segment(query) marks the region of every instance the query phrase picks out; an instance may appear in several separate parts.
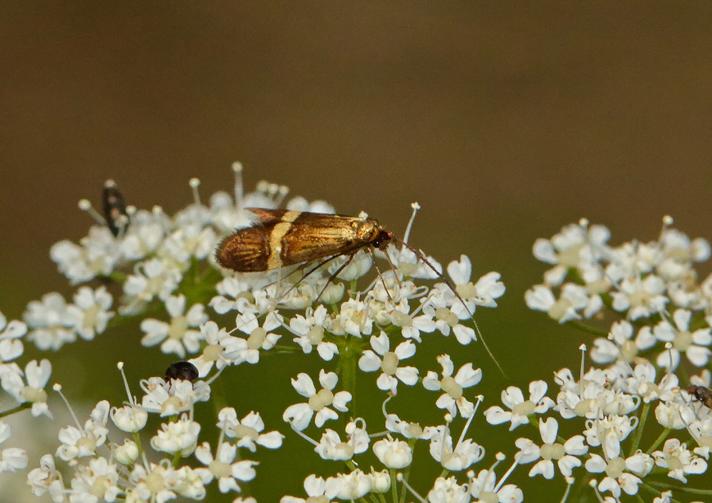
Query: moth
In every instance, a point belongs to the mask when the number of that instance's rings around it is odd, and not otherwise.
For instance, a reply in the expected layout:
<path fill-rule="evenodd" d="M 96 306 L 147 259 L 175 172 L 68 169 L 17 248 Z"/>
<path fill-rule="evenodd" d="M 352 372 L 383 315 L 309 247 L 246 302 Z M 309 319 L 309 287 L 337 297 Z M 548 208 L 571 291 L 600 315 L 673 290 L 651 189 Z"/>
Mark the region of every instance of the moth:
<path fill-rule="evenodd" d="M 712 409 L 712 390 L 703 386 L 695 385 L 691 385 L 686 388 L 687 393 L 691 395 L 695 401 L 700 402 L 706 406 L 707 408 Z"/>
<path fill-rule="evenodd" d="M 438 271 L 421 251 L 408 245 L 386 230 L 376 219 L 278 209 L 245 208 L 254 215 L 256 220 L 254 225 L 236 230 L 218 245 L 215 255 L 217 261 L 222 267 L 239 272 L 265 272 L 293 265 L 304 267 L 311 262 L 319 262 L 303 275 L 300 281 L 319 268 L 338 257 L 346 256 L 347 260 L 337 268 L 328 280 L 327 285 L 347 266 L 358 251 L 365 250 L 372 255 L 379 277 L 383 280 L 375 260 L 374 249 L 385 251 L 389 243 L 393 242 L 409 248 L 424 264 L 443 280 L 469 312 L 469 308 L 456 290 L 453 284 Z M 504 372 L 484 341 L 473 317 L 473 322 L 486 350 L 504 376 Z"/>
<path fill-rule="evenodd" d="M 271 210 L 256 208 L 248 208 L 257 218 L 256 225 L 240 229 L 222 241 L 216 250 L 216 259 L 223 267 L 240 272 L 259 272 L 268 271 L 287 266 L 342 256 L 353 256 L 358 250 L 376 248 L 384 250 L 394 236 L 390 231 L 386 231 L 375 219 L 361 219 L 356 217 L 285 210 Z"/>

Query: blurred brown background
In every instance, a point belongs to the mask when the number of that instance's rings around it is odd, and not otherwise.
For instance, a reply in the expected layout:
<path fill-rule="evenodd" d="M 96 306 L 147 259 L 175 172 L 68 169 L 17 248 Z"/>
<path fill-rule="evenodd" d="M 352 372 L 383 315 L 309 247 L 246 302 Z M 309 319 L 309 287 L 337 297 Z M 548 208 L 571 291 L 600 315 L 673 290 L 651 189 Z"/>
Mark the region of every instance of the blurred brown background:
<path fill-rule="evenodd" d="M 63 237 L 80 238 L 89 222 L 75 207 L 81 196 L 97 200 L 102 181 L 114 177 L 131 203 L 145 208 L 157 203 L 172 211 L 190 202 L 187 179 L 199 175 L 205 193 L 231 186 L 230 162 L 244 161 L 248 187 L 263 178 L 289 185 L 295 194 L 331 200 L 342 213 L 370 212 L 400 234 L 407 220 L 411 200 L 424 207 L 415 227 L 414 242 L 444 261 L 462 252 L 474 257 L 476 272 L 502 271 L 509 289 L 500 311 L 486 320 L 491 344 L 520 383 L 532 372 L 517 362 L 525 353 L 546 378 L 551 370 L 576 361 L 579 340 L 523 308 L 523 293 L 542 273 L 529 252 L 533 240 L 583 216 L 612 226 L 615 241 L 655 238 L 663 214 L 671 213 L 682 230 L 710 238 L 712 175 L 712 5 L 708 2 L 36 2 L 4 2 L 0 7 L 0 175 L 0 305 L 7 314 L 18 316 L 25 302 L 54 287 L 69 292 L 48 258 L 48 246 Z M 75 373 L 93 346 L 82 344 L 67 355 Z"/>

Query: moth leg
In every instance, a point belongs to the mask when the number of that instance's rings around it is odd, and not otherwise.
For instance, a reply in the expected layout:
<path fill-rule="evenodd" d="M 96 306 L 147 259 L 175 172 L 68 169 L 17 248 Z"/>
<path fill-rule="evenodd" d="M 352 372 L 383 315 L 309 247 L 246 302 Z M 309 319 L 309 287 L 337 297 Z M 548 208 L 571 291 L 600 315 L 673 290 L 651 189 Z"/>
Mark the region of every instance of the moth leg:
<path fill-rule="evenodd" d="M 368 246 L 368 250 L 372 258 L 374 266 L 381 281 L 384 287 L 387 296 L 390 301 L 394 303 L 394 300 L 390 293 L 387 285 L 386 284 L 381 271 L 377 264 L 375 254 L 372 247 Z M 394 270 L 394 274 L 398 280 L 396 271 Z M 400 281 L 399 284 L 399 289 L 400 287 Z"/>
<path fill-rule="evenodd" d="M 300 279 L 288 288 L 284 293 L 280 295 L 280 300 L 287 296 L 291 291 L 297 287 L 310 275 L 318 270 L 318 269 L 340 256 L 341 255 L 334 255 L 322 261 L 310 269 L 300 277 Z M 294 272 L 304 270 L 312 262 L 308 262 L 299 266 Z"/>
<path fill-rule="evenodd" d="M 353 253 L 348 256 L 348 259 L 340 266 L 337 269 L 333 274 L 332 273 L 316 298 L 314 302 L 317 302 L 325 291 L 329 284 L 333 282 L 333 281 L 343 269 L 349 265 L 354 257 L 355 253 Z"/>

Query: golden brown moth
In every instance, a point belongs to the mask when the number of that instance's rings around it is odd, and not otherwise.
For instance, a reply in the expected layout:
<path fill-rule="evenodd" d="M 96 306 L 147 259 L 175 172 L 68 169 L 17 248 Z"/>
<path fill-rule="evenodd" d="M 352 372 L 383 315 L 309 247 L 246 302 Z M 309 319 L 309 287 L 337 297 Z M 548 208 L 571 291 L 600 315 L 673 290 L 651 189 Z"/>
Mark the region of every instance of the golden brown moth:
<path fill-rule="evenodd" d="M 241 272 L 259 272 L 326 258 L 352 254 L 368 246 L 383 249 L 393 237 L 392 233 L 383 229 L 376 220 L 337 215 L 284 210 L 271 210 L 255 208 L 248 208 L 258 219 L 256 225 L 238 230 L 223 240 L 217 248 L 216 257 L 219 264 L 226 268 Z"/>
<path fill-rule="evenodd" d="M 410 249 L 423 263 L 440 277 L 469 311 L 467 305 L 455 289 L 454 285 L 435 268 L 421 251 L 408 245 L 383 228 L 376 219 L 278 209 L 246 208 L 255 218 L 254 225 L 238 229 L 220 242 L 215 253 L 216 260 L 222 267 L 239 272 L 265 272 L 293 265 L 303 266 L 311 262 L 320 261 L 316 266 L 303 275 L 302 279 L 323 265 L 340 256 L 346 256 L 347 260 L 333 273 L 327 283 L 337 276 L 350 262 L 352 257 L 360 250 L 366 250 L 372 254 L 374 249 L 385 251 L 388 244 L 393 241 Z M 473 322 L 484 347 L 503 375 L 503 370 L 489 349 L 473 318 Z"/>

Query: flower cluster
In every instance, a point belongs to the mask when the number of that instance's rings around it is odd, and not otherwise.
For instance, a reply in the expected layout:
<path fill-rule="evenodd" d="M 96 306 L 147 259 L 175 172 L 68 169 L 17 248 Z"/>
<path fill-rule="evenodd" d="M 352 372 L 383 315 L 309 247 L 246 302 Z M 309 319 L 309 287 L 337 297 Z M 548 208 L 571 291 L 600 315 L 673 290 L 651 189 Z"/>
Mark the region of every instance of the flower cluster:
<path fill-rule="evenodd" d="M 249 492 L 259 464 L 289 438 L 308 450 L 325 468 L 303 472 L 303 490 L 276 486 L 283 503 L 327 503 L 341 501 L 456 503 L 521 503 L 530 484 L 561 478 L 561 502 L 582 500 L 584 494 L 606 503 L 649 495 L 654 503 L 677 502 L 688 494 L 712 496 L 712 491 L 687 485 L 706 472 L 712 443 L 712 394 L 709 369 L 712 340 L 712 276 L 700 282 L 695 267 L 711 254 L 705 239 L 689 239 L 666 219 L 657 241 L 611 246 L 608 229 L 582 221 L 534 244 L 534 256 L 552 266 L 525 296 L 527 306 L 591 334 L 582 346 L 581 368 L 554 371 L 553 381 L 532 380 L 526 389 L 506 383 L 498 401 L 486 398 L 480 361 L 492 356 L 475 321 L 479 309 L 494 308 L 506 289 L 496 271 L 474 277 L 472 262 L 464 254 L 444 266 L 408 242 L 419 206 L 416 202 L 403 236 L 377 245 L 367 242 L 342 255 L 325 255 L 317 249 L 301 263 L 243 274 L 221 266 L 214 253 L 229 234 L 266 226 L 260 214 L 280 219 L 285 234 L 301 211 L 329 215 L 335 211 L 327 202 L 288 196 L 288 188 L 262 181 L 252 193 L 243 191 L 242 165 L 234 164 L 235 192 L 201 197 L 199 180 L 191 179 L 192 203 L 170 216 L 158 205 L 147 211 L 126 204 L 114 181 L 105 183 L 100 214 L 86 199 L 78 205 L 96 221 L 78 242 L 64 240 L 52 246 L 51 257 L 76 290 L 70 304 L 60 293 L 50 293 L 28 304 L 21 322 L 0 317 L 0 386 L 11 403 L 0 418 L 29 410 L 33 416 L 51 416 L 46 388 L 53 370 L 49 358 L 19 364 L 28 340 L 40 351 L 56 351 L 78 339 L 89 341 L 129 321 L 141 328 L 135 343 L 146 352 L 161 352 L 179 359 L 162 375 L 140 380 L 140 395 L 134 395 L 119 363 L 127 400 L 119 405 L 100 399 L 85 418 L 73 409 L 58 383 L 52 387 L 68 408 L 72 423 L 59 426 L 56 446 L 35 461 L 12 442 L 10 424 L 0 420 L 0 472 L 24 472 L 33 496 L 47 495 L 55 503 L 141 502 L 160 503 L 175 499 L 204 500 L 219 492 L 237 503 L 255 503 Z M 218 382 L 233 370 L 264 374 L 266 360 L 290 354 L 291 389 L 270 399 L 279 401 L 283 432 L 266 427 L 259 411 L 238 414 L 240 403 L 226 403 Z M 517 433 L 507 445 L 490 450 L 488 430 L 501 425 Z M 283 235 L 269 233 L 270 253 L 290 253 L 281 248 Z M 356 392 L 366 387 L 376 403 Z M 413 467 L 429 476 L 410 477 Z"/>
<path fill-rule="evenodd" d="M 254 452 L 257 445 L 270 449 L 278 449 L 282 443 L 282 435 L 277 432 L 264 432 L 264 425 L 259 414 L 252 411 L 240 420 L 234 408 L 226 407 L 219 411 L 217 423 L 219 438 L 212 444 L 207 441 L 200 442 L 201 424 L 194 420 L 195 404 L 209 400 L 210 390 L 207 382 L 155 377 L 140 383 L 144 393 L 140 401 L 131 392 L 120 362 L 119 367 L 128 396 L 126 404 L 112 408 L 106 399 L 97 403 L 85 421 L 81 422 L 65 398 L 60 385 L 53 386 L 66 402 L 75 423 L 61 428 L 58 435 L 59 444 L 55 452 L 42 456 L 40 466 L 28 472 L 28 482 L 35 496 L 49 495 L 53 503 L 88 501 L 112 501 L 121 500 L 129 502 L 166 501 L 180 497 L 196 500 L 205 499 L 207 487 L 214 481 L 221 493 L 240 492 L 241 485 L 255 478 L 255 463 L 239 454 L 240 449 Z M 142 434 L 150 434 L 150 451 L 143 446 Z M 162 421 L 157 427 L 151 425 L 153 417 Z M 111 425 L 119 432 L 109 436 Z M 64 465 L 64 470 L 57 467 L 57 460 Z"/>

